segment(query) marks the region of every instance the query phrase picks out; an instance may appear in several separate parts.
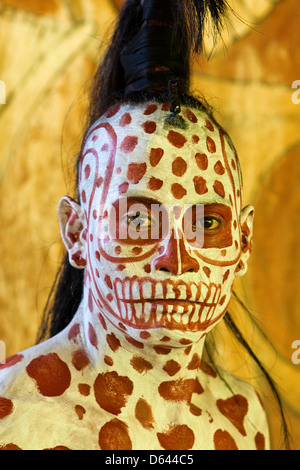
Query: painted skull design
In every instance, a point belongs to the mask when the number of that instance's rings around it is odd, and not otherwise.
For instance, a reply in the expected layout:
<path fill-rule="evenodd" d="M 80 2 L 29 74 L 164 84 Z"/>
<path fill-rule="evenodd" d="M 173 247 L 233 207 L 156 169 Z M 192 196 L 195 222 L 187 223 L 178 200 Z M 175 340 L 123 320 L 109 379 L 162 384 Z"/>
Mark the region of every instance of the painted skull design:
<path fill-rule="evenodd" d="M 96 311 L 117 328 L 138 341 L 168 339 L 168 346 L 177 346 L 183 341 L 198 341 L 223 317 L 230 299 L 231 289 L 235 276 L 244 274 L 249 253 L 249 241 L 245 243 L 242 228 L 244 218 L 251 218 L 252 210 L 250 206 L 241 211 L 241 175 L 235 150 L 228 136 L 205 111 L 182 107 L 182 115 L 186 124 L 185 130 L 177 128 L 165 122 L 169 111 L 168 104 L 148 103 L 136 105 L 118 105 L 106 112 L 89 130 L 82 149 L 79 186 L 81 202 L 81 213 L 85 251 L 84 262 L 80 265 L 80 257 L 73 254 L 71 262 L 78 267 L 86 267 L 85 285 L 89 290 L 89 307 L 91 312 Z"/>

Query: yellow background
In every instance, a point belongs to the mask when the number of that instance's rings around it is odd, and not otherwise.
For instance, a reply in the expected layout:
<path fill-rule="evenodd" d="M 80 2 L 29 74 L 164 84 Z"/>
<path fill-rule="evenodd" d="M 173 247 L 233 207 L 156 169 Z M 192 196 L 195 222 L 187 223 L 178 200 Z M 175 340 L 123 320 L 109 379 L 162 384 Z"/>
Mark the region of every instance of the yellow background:
<path fill-rule="evenodd" d="M 0 5 L 0 79 L 6 83 L 6 104 L 0 104 L 0 340 L 5 342 L 7 356 L 33 345 L 45 303 L 63 252 L 56 215 L 57 203 L 61 196 L 73 193 L 73 168 L 81 141 L 87 103 L 87 91 L 98 60 L 106 46 L 121 0 L 1 0 Z M 300 172 L 300 104 L 292 103 L 292 83 L 300 78 L 299 0 L 230 0 L 240 18 L 233 18 L 212 57 L 193 64 L 193 88 L 202 92 L 215 109 L 217 118 L 230 134 L 238 150 L 244 177 L 244 204 L 252 204 L 256 207 L 254 245 L 247 276 L 235 287 L 269 338 L 271 345 L 254 327 L 242 309 L 233 301 L 231 307 L 235 318 L 248 340 L 276 381 L 286 408 L 294 449 L 300 449 L 300 366 L 292 362 L 293 342 L 300 339 L 299 265 L 300 261 L 300 198 L 299 194 Z M 216 335 L 220 358 L 234 373 L 253 382 L 263 397 L 270 422 L 273 448 L 280 449 L 280 422 L 277 409 L 264 380 L 220 324 Z M 211 51 L 208 40 L 207 58 Z"/>

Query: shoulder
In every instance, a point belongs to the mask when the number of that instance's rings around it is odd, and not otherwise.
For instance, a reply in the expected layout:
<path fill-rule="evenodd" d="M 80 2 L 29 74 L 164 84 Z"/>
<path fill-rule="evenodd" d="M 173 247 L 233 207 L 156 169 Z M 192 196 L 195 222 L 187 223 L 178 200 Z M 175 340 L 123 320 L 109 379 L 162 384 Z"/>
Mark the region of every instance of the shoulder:
<path fill-rule="evenodd" d="M 10 414 L 17 404 L 30 401 L 31 403 L 43 397 L 57 396 L 68 388 L 71 380 L 71 374 L 69 369 L 70 357 L 72 353 L 72 345 L 65 349 L 64 333 L 62 333 L 42 343 L 29 348 L 10 357 L 0 366 L 0 405 L 4 406 L 6 410 L 5 414 Z M 2 419 L 5 417 L 2 411 Z"/>
<path fill-rule="evenodd" d="M 270 447 L 269 426 L 267 416 L 264 407 L 262 399 L 254 386 L 225 369 L 218 367 L 219 379 L 221 383 L 216 403 L 219 411 L 231 421 L 239 430 L 240 434 L 249 436 L 253 436 L 255 447 L 259 450 L 266 449 L 267 451 Z"/>

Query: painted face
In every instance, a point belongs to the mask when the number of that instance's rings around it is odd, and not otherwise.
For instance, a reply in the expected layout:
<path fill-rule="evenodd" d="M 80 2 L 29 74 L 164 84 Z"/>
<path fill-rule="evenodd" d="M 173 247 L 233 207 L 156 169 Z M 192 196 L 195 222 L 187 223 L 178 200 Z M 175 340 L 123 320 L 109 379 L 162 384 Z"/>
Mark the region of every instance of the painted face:
<path fill-rule="evenodd" d="M 182 115 L 187 125 L 186 129 L 175 128 L 164 121 L 169 112 L 167 104 L 120 105 L 111 109 L 92 126 L 87 135 L 82 152 L 79 184 L 81 203 L 87 222 L 87 272 L 90 288 L 89 294 L 106 319 L 134 338 L 165 337 L 172 341 L 197 341 L 219 321 L 226 311 L 242 251 L 240 215 L 241 209 L 241 181 L 238 161 L 232 144 L 226 133 L 203 111 L 182 107 Z"/>

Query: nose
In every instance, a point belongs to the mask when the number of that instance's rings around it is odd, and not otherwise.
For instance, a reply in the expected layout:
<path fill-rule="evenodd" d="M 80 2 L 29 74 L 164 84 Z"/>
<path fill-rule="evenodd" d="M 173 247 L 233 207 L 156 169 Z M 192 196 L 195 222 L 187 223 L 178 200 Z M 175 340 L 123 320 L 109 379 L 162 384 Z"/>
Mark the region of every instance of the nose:
<path fill-rule="evenodd" d="M 191 257 L 187 250 L 182 235 L 176 240 L 173 230 L 169 240 L 167 246 L 162 255 L 155 259 L 153 263 L 156 271 L 166 271 L 174 275 L 179 275 L 183 274 L 187 272 L 197 272 L 199 269 L 199 263 L 195 258 Z"/>

